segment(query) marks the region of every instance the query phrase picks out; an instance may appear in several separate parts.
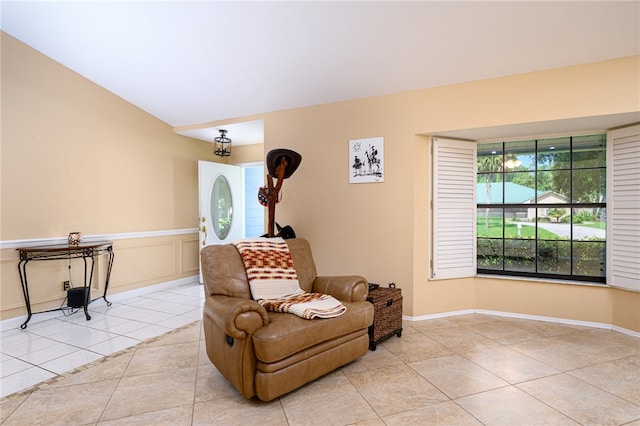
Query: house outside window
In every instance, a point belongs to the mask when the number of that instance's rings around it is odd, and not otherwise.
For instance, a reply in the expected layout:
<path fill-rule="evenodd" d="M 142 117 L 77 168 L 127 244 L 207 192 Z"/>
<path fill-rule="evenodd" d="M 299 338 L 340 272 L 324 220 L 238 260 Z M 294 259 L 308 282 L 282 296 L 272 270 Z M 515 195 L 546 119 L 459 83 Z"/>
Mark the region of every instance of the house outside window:
<path fill-rule="evenodd" d="M 477 146 L 476 218 L 477 272 L 484 273 L 577 280 L 582 281 L 605 282 L 606 269 L 606 134 L 589 135 L 502 142 L 482 143 Z"/>

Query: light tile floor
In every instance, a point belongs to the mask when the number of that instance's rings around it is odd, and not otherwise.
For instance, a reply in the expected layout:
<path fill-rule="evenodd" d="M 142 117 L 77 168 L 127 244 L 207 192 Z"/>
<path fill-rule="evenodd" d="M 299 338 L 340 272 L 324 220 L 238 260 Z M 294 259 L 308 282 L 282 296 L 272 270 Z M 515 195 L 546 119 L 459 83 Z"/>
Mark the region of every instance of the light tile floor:
<path fill-rule="evenodd" d="M 71 315 L 63 311 L 33 315 L 25 330 L 21 330 L 19 326 L 7 327 L 4 323 L 0 338 L 0 398 L 21 391 L 34 385 L 91 362 L 138 344 L 143 341 L 158 336 L 202 318 L 203 287 L 195 282 L 163 286 L 161 290 L 149 292 L 133 292 L 137 296 L 125 296 L 118 294 L 106 297 L 113 304 L 109 307 L 103 299 L 98 299 L 89 305 L 90 321 L 86 320 L 83 310 L 79 310 Z"/>
<path fill-rule="evenodd" d="M 330 425 L 531 425 L 538 424 L 629 425 L 640 426 L 640 339 L 613 331 L 553 323 L 475 314 L 415 322 L 404 321 L 402 337 L 390 337 L 360 359 L 270 403 L 243 399 L 207 359 L 200 320 L 179 327 L 179 317 L 195 318 L 195 309 L 182 312 L 178 309 L 156 323 L 159 327 L 178 328 L 52 378 L 28 390 L 3 398 L 0 406 L 2 423 L 8 425 L 193 425 Z M 202 287 L 194 285 L 175 288 L 139 298 L 133 306 L 149 310 L 149 317 L 168 311 L 192 298 L 198 299 Z M 96 354 L 91 348 L 109 340 L 93 341 L 79 331 L 63 342 L 59 351 L 46 343 L 37 343 L 43 336 L 34 333 L 33 338 L 13 353 L 23 352 L 48 363 L 69 355 L 59 355 L 80 342 L 91 343 L 85 351 Z M 145 323 L 139 328 L 132 326 L 136 338 L 125 332 L 111 339 L 145 339 L 143 329 L 155 324 L 132 314 L 131 303 L 114 305 L 103 313 L 108 317 L 112 311 L 129 312 L 132 321 Z M 53 323 L 50 330 L 63 340 L 64 332 Z M 67 326 L 77 326 L 80 321 L 68 319 L 57 320 Z M 5 362 L 20 357 L 3 354 L 3 367 Z M 154 309 L 152 300 L 170 308 Z M 126 322 L 118 322 L 112 326 L 127 329 Z M 113 334 L 113 328 L 94 330 Z"/>

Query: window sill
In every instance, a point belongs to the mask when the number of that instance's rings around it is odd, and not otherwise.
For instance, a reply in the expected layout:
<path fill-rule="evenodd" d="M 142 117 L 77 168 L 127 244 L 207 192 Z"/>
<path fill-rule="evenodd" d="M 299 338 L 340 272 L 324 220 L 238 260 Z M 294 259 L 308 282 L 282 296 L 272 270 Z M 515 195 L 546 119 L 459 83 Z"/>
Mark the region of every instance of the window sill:
<path fill-rule="evenodd" d="M 477 274 L 476 277 L 481 278 L 488 278 L 493 279 L 523 281 L 543 283 L 562 284 L 585 286 L 603 288 L 617 288 L 609 285 L 605 283 L 600 283 L 585 281 L 564 280 L 560 279 L 539 278 L 533 277 L 512 276 L 504 275 L 481 274 Z"/>

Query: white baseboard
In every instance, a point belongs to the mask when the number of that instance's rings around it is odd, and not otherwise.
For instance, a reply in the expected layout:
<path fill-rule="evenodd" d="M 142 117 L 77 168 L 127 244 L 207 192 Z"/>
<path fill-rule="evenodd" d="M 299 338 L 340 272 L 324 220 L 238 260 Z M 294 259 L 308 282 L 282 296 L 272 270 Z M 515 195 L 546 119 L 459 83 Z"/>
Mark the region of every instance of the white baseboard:
<path fill-rule="evenodd" d="M 610 327 L 614 331 L 620 332 L 640 339 L 640 332 L 638 332 L 630 330 L 620 327 L 614 325 Z"/>
<path fill-rule="evenodd" d="M 143 296 L 147 294 L 187 284 L 197 284 L 199 280 L 197 275 L 179 279 L 144 287 L 123 292 L 118 293 L 111 295 L 107 294 L 107 299 L 110 301 L 120 301 L 129 299 L 135 297 Z"/>
<path fill-rule="evenodd" d="M 476 310 L 476 313 L 481 314 L 514 318 L 537 321 L 540 321 L 556 323 L 593 328 L 611 329 L 612 325 L 602 323 L 583 321 L 552 317 L 533 315 L 515 313 L 499 311 L 485 310 Z"/>
<path fill-rule="evenodd" d="M 472 309 L 467 310 L 453 311 L 435 314 L 424 315 L 415 317 L 403 316 L 403 319 L 410 321 L 418 321 L 435 319 L 448 317 L 453 316 L 465 315 L 472 314 L 476 313 L 476 310 Z"/>
<path fill-rule="evenodd" d="M 537 321 L 542 321 L 570 325 L 612 330 L 638 338 L 640 338 L 640 332 L 638 332 L 609 324 L 566 319 L 562 318 L 542 316 L 488 310 L 475 309 L 454 311 L 436 314 L 418 316 L 414 317 L 408 316 L 403 316 L 403 319 L 409 321 L 418 321 L 442 318 L 461 315 L 474 314 L 474 313 L 481 314 L 498 316 L 523 319 Z"/>
<path fill-rule="evenodd" d="M 165 290 L 187 284 L 198 284 L 199 280 L 199 276 L 196 275 L 179 279 L 118 293 L 112 295 L 107 292 L 107 299 L 111 302 L 116 302 L 126 300 L 135 297 L 143 296 L 158 291 Z M 56 318 L 61 316 L 61 311 L 56 310 L 48 312 L 34 313 L 28 324 L 33 324 L 51 319 Z M 26 315 L 0 321 L 0 331 L 4 331 L 19 327 L 26 319 Z"/>

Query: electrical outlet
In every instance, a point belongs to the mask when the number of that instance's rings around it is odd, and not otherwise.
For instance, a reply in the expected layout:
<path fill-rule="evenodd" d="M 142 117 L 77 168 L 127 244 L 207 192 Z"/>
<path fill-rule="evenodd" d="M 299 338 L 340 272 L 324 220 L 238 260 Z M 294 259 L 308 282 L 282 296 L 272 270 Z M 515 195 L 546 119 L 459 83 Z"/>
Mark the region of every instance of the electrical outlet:
<path fill-rule="evenodd" d="M 66 291 L 70 289 L 70 281 L 63 281 L 63 290 Z"/>

